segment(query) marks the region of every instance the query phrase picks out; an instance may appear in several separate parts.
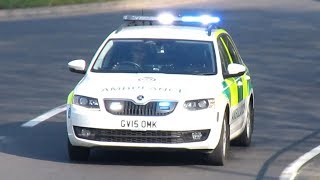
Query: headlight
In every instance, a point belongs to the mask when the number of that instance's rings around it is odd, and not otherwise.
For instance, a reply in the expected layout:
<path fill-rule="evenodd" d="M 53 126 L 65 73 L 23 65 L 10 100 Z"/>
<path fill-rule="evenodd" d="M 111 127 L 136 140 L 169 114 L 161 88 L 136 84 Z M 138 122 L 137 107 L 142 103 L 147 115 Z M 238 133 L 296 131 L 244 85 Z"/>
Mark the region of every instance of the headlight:
<path fill-rule="evenodd" d="M 97 99 L 96 98 L 92 98 L 83 96 L 75 95 L 73 100 L 73 104 L 74 104 L 85 107 L 89 108 L 93 108 L 97 109 L 99 108 L 99 104 Z"/>
<path fill-rule="evenodd" d="M 215 103 L 214 99 L 199 99 L 197 100 L 193 100 L 187 101 L 184 103 L 184 107 L 189 110 L 199 110 L 203 109 L 210 108 L 214 107 L 214 103 Z"/>

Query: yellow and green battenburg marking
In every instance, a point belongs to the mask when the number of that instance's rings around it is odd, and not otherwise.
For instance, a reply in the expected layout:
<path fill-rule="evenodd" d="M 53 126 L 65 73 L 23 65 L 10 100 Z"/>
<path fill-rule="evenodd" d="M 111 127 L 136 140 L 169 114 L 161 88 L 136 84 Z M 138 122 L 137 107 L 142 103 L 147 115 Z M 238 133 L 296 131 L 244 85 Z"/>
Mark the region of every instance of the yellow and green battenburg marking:
<path fill-rule="evenodd" d="M 245 75 L 241 76 L 241 78 L 229 78 L 224 80 L 222 84 L 223 84 L 224 89 L 225 89 L 223 93 L 229 100 L 231 104 L 231 106 L 235 106 L 236 105 L 248 96 L 251 89 L 252 88 L 251 81 L 246 79 L 246 76 L 250 74 L 249 73 L 248 71 Z M 233 63 L 233 60 L 227 47 L 226 44 L 222 38 L 220 37 L 222 43 L 227 52 L 228 57 L 230 61 L 230 63 Z M 218 38 L 220 34 L 224 33 L 228 33 L 224 30 L 222 29 L 218 29 L 214 34 L 215 38 Z M 241 84 L 242 82 L 242 88 L 241 85 L 239 89 L 237 83 L 240 81 Z"/>
<path fill-rule="evenodd" d="M 238 81 L 242 81 L 242 88 L 238 88 L 237 85 L 235 78 L 231 78 L 225 79 L 222 83 L 224 89 L 223 93 L 229 100 L 231 104 L 231 107 L 236 105 L 249 96 L 249 92 L 251 91 L 252 86 L 250 80 L 246 80 L 245 77 L 247 75 L 243 75 Z"/>
<path fill-rule="evenodd" d="M 74 93 L 74 91 L 71 91 L 68 96 L 67 103 L 69 105 L 71 105 L 73 101 Z"/>
<path fill-rule="evenodd" d="M 225 92 L 226 91 L 230 91 L 226 94 L 228 99 L 230 100 L 231 106 L 234 106 L 238 104 L 238 91 L 237 84 L 235 82 L 234 78 L 228 78 L 223 81 L 224 88 L 226 88 Z"/>

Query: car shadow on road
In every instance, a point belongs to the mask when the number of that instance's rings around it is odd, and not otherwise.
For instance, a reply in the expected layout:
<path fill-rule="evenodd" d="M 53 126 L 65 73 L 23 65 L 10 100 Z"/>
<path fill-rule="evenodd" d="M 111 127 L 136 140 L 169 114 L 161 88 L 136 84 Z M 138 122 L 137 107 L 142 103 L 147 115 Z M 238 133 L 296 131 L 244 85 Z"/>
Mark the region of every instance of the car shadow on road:
<path fill-rule="evenodd" d="M 92 149 L 90 157 L 88 162 L 73 162 L 69 161 L 67 149 L 67 142 L 65 122 L 55 122 L 49 121 L 31 128 L 21 127 L 22 122 L 8 123 L 0 125 L 0 152 L 7 154 L 33 159 L 40 160 L 63 163 L 91 164 L 102 165 L 124 165 L 147 166 L 166 166 L 195 165 L 206 165 L 202 154 L 198 152 L 173 152 L 151 151 L 113 150 L 98 148 Z"/>
<path fill-rule="evenodd" d="M 116 165 L 124 165 L 147 166 L 169 166 L 192 165 L 205 165 L 206 163 L 202 157 L 202 154 L 194 152 L 171 152 L 149 151 L 131 151 L 123 150 L 119 151 L 102 149 L 94 149 L 91 153 L 89 163 L 99 164 Z"/>

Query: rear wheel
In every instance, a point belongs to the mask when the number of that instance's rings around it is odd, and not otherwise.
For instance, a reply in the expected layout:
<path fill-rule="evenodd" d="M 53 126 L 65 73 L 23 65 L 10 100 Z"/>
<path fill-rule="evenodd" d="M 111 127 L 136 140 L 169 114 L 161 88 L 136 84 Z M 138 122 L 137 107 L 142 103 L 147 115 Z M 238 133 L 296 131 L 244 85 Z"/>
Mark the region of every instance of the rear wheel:
<path fill-rule="evenodd" d="M 230 130 L 228 122 L 228 117 L 225 113 L 222 126 L 221 131 L 219 142 L 216 148 L 211 152 L 205 155 L 208 163 L 213 165 L 217 165 L 221 166 L 225 164 L 225 161 L 227 157 L 230 145 L 229 141 L 230 137 Z"/>
<path fill-rule="evenodd" d="M 72 161 L 87 161 L 89 157 L 90 153 L 90 148 L 77 146 L 73 146 L 70 142 L 69 138 L 68 140 L 68 149 L 69 159 Z"/>
<path fill-rule="evenodd" d="M 244 130 L 241 135 L 237 138 L 235 139 L 233 143 L 236 145 L 243 146 L 249 146 L 251 143 L 252 135 L 254 124 L 254 112 L 252 104 L 252 102 L 250 102 L 248 110 L 246 116 L 246 126 Z"/>

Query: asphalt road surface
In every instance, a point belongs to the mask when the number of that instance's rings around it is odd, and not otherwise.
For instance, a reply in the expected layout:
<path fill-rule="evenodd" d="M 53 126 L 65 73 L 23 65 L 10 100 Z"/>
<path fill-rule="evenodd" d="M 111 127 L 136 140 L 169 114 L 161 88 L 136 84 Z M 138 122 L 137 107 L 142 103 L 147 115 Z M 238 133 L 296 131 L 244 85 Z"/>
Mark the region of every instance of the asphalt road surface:
<path fill-rule="evenodd" d="M 305 0 L 283 0 L 281 6 L 264 3 L 261 9 L 258 3 L 247 7 L 235 0 L 229 2 L 238 2 L 239 6 L 225 2 L 223 6 L 214 6 L 214 3 L 198 4 L 199 9 L 204 7 L 209 11 L 215 10 L 223 19 L 223 24 L 233 37 L 252 74 L 256 96 L 255 117 L 256 122 L 252 146 L 248 148 L 231 147 L 231 155 L 226 165 L 222 167 L 208 166 L 194 153 L 169 153 L 117 152 L 102 150 L 94 151 L 88 163 L 70 163 L 67 156 L 65 115 L 61 113 L 32 128 L 20 127 L 23 123 L 45 112 L 66 102 L 66 97 L 82 76 L 68 71 L 67 64 L 72 59 L 82 58 L 89 61 L 104 38 L 122 23 L 122 16 L 129 12 L 117 12 L 83 16 L 0 22 L 0 180 L 26 179 L 39 180 L 61 179 L 80 180 L 110 179 L 115 180 L 156 180 L 160 179 L 191 180 L 235 179 L 239 180 L 252 179 L 278 179 L 282 171 L 285 167 L 304 153 L 320 144 L 320 102 L 320 40 L 319 1 Z M 190 7 L 180 7 L 185 11 Z"/>

